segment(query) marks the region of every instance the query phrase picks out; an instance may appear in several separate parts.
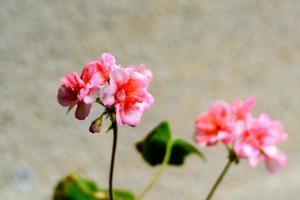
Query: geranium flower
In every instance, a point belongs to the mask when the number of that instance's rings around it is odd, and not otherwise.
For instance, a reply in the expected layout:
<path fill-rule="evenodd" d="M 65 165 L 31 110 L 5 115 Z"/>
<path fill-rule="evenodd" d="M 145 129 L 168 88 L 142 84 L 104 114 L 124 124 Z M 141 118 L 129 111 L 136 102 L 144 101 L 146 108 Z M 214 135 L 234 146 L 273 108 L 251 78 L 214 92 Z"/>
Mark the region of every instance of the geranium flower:
<path fill-rule="evenodd" d="M 243 121 L 247 116 L 251 114 L 252 109 L 255 103 L 255 98 L 251 97 L 245 100 L 236 99 L 229 104 L 223 101 L 218 101 L 212 104 L 208 112 L 202 113 L 196 120 L 195 125 L 196 133 L 194 138 L 197 143 L 202 146 L 209 146 L 217 144 L 220 141 L 225 144 L 229 144 L 235 139 L 237 138 L 241 131 L 239 126 L 243 125 Z"/>
<path fill-rule="evenodd" d="M 100 95 L 100 87 L 107 83 L 109 79 L 109 75 L 112 70 L 119 67 L 115 64 L 115 58 L 110 54 L 104 53 L 106 54 L 102 54 L 101 59 L 92 61 L 86 64 L 83 69 L 80 78 L 76 71 L 65 76 L 61 80 L 61 85 L 58 90 L 57 99 L 60 105 L 64 106 L 64 107 L 68 106 L 68 112 L 76 105 L 75 117 L 80 120 L 84 120 L 88 115 L 92 106 L 92 104 Z"/>
<path fill-rule="evenodd" d="M 250 97 L 245 100 L 241 100 L 239 99 L 233 100 L 230 104 L 232 114 L 236 121 L 237 120 L 243 120 L 251 113 L 256 101 L 257 100 L 253 97 Z"/>
<path fill-rule="evenodd" d="M 230 107 L 227 103 L 222 101 L 219 101 L 212 104 L 208 112 L 203 113 L 196 119 L 195 124 L 196 133 L 194 138 L 197 143 L 202 146 L 209 146 L 217 144 L 219 141 L 223 141 L 225 143 L 229 143 L 232 139 L 232 130 L 231 117 L 232 119 Z"/>
<path fill-rule="evenodd" d="M 277 147 L 277 144 L 283 141 L 288 137 L 281 122 L 277 121 L 273 121 L 267 114 L 263 113 L 256 119 L 250 116 L 249 115 L 245 121 L 241 136 L 233 143 L 233 147 L 236 154 L 240 159 L 247 159 L 250 165 L 254 167 L 260 162 L 265 162 L 267 169 L 271 172 L 276 172 L 282 168 L 287 162 L 287 158 L 285 154 Z"/>
<path fill-rule="evenodd" d="M 148 87 L 152 79 L 152 72 L 143 65 L 137 68 L 132 66 L 127 68 L 121 68 L 113 70 L 110 74 L 110 79 L 109 84 L 103 88 L 102 100 L 105 106 L 108 107 L 115 106 L 117 124 L 124 125 L 136 126 L 140 122 L 142 115 L 149 107 L 154 101 L 153 97 L 147 90 Z"/>

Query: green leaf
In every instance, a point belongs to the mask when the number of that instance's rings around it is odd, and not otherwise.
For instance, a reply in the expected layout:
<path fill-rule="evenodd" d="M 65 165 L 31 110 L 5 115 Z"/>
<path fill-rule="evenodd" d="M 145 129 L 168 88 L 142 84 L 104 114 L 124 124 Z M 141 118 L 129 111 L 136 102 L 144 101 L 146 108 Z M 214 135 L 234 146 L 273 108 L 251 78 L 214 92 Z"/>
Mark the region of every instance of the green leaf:
<path fill-rule="evenodd" d="M 108 190 L 99 188 L 95 182 L 91 180 L 85 178 L 81 178 L 79 175 L 75 174 L 71 174 L 61 180 L 57 185 L 54 192 L 53 199 L 56 200 L 109 200 L 109 197 Z M 117 189 L 113 191 L 115 200 L 135 200 L 135 198 L 134 194 L 129 191 Z"/>
<path fill-rule="evenodd" d="M 162 122 L 150 132 L 146 138 L 142 141 L 137 143 L 136 146 L 137 150 L 141 153 L 145 161 L 151 165 L 152 166 L 154 166 L 162 163 L 166 150 L 167 143 L 170 141 L 171 137 L 171 133 L 168 122 L 164 121 L 165 122 Z"/>
<path fill-rule="evenodd" d="M 186 156 L 193 154 L 197 155 L 203 159 L 204 159 L 204 157 L 202 153 L 195 147 L 193 145 L 182 139 L 175 139 L 173 142 L 172 150 L 170 159 L 169 164 L 176 165 L 180 165 L 184 164 L 184 159 L 185 161 Z"/>
<path fill-rule="evenodd" d="M 161 165 L 164 159 L 166 152 L 167 145 L 170 141 L 172 145 L 171 150 L 171 155 L 168 164 L 178 166 L 184 164 L 184 159 L 185 161 L 186 156 L 193 154 L 200 156 L 202 158 L 204 158 L 203 154 L 195 147 L 193 145 L 182 139 L 178 139 L 172 140 L 171 137 L 171 132 L 167 121 L 162 122 L 150 132 L 146 138 L 135 145 L 139 153 L 141 153 L 145 161 L 152 166 Z"/>
<path fill-rule="evenodd" d="M 66 177 L 59 182 L 55 189 L 53 200 L 98 200 L 91 194 L 98 191 L 99 190 L 97 186 L 93 181 L 88 179 L 84 179 L 80 177 L 76 174 L 71 174 Z"/>
<path fill-rule="evenodd" d="M 117 189 L 113 191 L 114 197 L 114 199 L 119 200 L 135 200 L 135 197 L 133 193 L 129 191 Z M 107 190 L 103 190 L 107 193 L 108 195 L 108 191 Z"/>

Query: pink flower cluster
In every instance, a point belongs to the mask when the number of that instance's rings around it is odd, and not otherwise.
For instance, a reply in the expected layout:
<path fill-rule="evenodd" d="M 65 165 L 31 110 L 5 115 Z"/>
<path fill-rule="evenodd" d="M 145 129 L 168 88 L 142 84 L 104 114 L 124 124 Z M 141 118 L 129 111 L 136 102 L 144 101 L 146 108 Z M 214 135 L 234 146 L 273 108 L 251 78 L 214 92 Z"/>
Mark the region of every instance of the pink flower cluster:
<path fill-rule="evenodd" d="M 283 141 L 288 137 L 281 122 L 272 119 L 267 114 L 263 113 L 257 118 L 253 117 L 251 112 L 255 102 L 255 98 L 251 97 L 244 101 L 242 100 L 235 100 L 230 103 L 219 101 L 212 104 L 208 112 L 202 113 L 196 120 L 195 125 L 196 129 L 195 140 L 200 146 L 210 146 L 215 145 L 219 142 L 230 145 L 239 159 L 247 159 L 249 164 L 254 167 L 260 162 L 265 162 L 267 169 L 271 172 L 276 172 L 282 168 L 287 162 L 287 157 L 277 146 L 277 144 Z"/>
<path fill-rule="evenodd" d="M 102 100 L 104 105 L 108 108 L 114 107 L 116 112 L 116 117 L 118 124 L 123 125 L 127 124 L 131 126 L 135 126 L 140 122 L 142 115 L 150 106 L 155 101 L 147 89 L 151 82 L 152 78 L 152 72 L 143 65 L 136 67 L 132 66 L 124 68 L 117 64 L 113 55 L 104 52 L 99 60 L 95 60 L 91 61 L 84 66 L 80 76 L 75 72 L 68 74 L 61 79 L 61 85 L 59 88 L 57 98 L 60 105 L 67 107 L 69 112 L 76 105 L 75 117 L 80 120 L 84 120 L 88 115 L 94 102 L 99 98 Z"/>

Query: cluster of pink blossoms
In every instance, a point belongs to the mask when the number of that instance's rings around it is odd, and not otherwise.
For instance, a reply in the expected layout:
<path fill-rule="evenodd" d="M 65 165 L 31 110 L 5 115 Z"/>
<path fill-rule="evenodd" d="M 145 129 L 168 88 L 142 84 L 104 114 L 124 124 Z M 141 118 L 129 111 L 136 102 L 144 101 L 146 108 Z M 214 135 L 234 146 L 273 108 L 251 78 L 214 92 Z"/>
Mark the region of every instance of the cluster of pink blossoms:
<path fill-rule="evenodd" d="M 195 125 L 196 129 L 195 140 L 200 146 L 210 146 L 215 145 L 219 142 L 230 146 L 239 159 L 247 159 L 250 165 L 254 167 L 260 162 L 265 162 L 267 169 L 271 172 L 276 172 L 282 168 L 287 162 L 287 158 L 285 153 L 278 149 L 277 144 L 283 141 L 288 137 L 281 122 L 272 119 L 265 113 L 260 114 L 258 118 L 254 118 L 252 115 L 252 109 L 255 103 L 255 99 L 251 97 L 244 101 L 240 100 L 236 100 L 230 103 L 219 101 L 212 104 L 208 112 L 202 113 L 196 120 Z"/>
<path fill-rule="evenodd" d="M 59 88 L 57 98 L 60 105 L 67 107 L 69 112 L 76 105 L 75 117 L 80 120 L 84 120 L 90 112 L 93 103 L 98 99 L 102 101 L 106 108 L 115 108 L 117 124 L 135 126 L 140 122 L 142 115 L 150 106 L 155 101 L 147 89 L 151 82 L 152 78 L 152 72 L 143 65 L 136 67 L 132 66 L 124 68 L 117 64 L 113 55 L 104 52 L 99 60 L 95 60 L 91 61 L 84 66 L 80 76 L 75 72 L 68 74 L 61 79 L 61 85 Z"/>

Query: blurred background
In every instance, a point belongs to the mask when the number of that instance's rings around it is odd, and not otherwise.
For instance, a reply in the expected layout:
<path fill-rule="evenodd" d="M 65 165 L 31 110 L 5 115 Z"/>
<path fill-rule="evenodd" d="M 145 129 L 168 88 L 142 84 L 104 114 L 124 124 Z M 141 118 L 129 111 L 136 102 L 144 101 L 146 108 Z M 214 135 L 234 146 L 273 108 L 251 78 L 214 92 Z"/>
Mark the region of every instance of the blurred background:
<path fill-rule="evenodd" d="M 73 113 L 65 116 L 66 110 L 59 105 L 55 99 L 61 76 L 75 70 L 80 72 L 83 64 L 90 60 L 98 58 L 103 52 L 112 52 L 116 57 L 118 62 L 124 65 L 144 63 L 154 72 L 154 79 L 150 90 L 157 101 L 144 116 L 142 122 L 137 128 L 121 127 L 118 147 L 114 186 L 132 189 L 135 192 L 140 192 L 157 169 L 147 166 L 134 148 L 134 143 L 142 138 L 162 120 L 170 120 L 174 136 L 186 138 L 192 142 L 195 118 L 201 112 L 206 110 L 212 101 L 219 99 L 229 101 L 236 98 L 257 97 L 255 113 L 268 112 L 276 119 L 282 120 L 290 137 L 281 147 L 289 155 L 289 163 L 281 172 L 275 175 L 269 174 L 262 165 L 252 170 L 245 161 L 232 168 L 216 194 L 215 199 L 230 200 L 234 199 L 253 200 L 264 200 L 299 199 L 300 170 L 300 136 L 299 132 L 300 110 L 299 100 L 300 72 L 300 1 L 296 0 L 213 0 L 173 1 L 161 0 L 143 1 L 49 0 L 0 0 L 0 101 L 0 200 L 50 200 L 53 188 L 58 180 L 71 171 L 77 171 L 82 175 L 94 178 L 102 187 L 107 187 L 109 162 L 111 149 L 112 134 L 91 135 L 88 131 L 90 121 L 100 112 L 99 107 L 94 107 L 92 115 L 83 123 L 75 119 Z M 221 147 L 203 149 L 208 161 L 203 162 L 196 157 L 190 157 L 182 168 L 171 167 L 166 170 L 158 184 L 146 195 L 145 200 L 161 199 L 172 200 L 183 199 L 194 200 L 203 198 L 226 162 L 226 151 Z"/>

